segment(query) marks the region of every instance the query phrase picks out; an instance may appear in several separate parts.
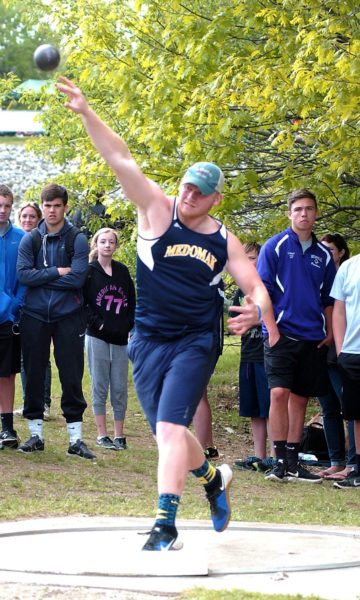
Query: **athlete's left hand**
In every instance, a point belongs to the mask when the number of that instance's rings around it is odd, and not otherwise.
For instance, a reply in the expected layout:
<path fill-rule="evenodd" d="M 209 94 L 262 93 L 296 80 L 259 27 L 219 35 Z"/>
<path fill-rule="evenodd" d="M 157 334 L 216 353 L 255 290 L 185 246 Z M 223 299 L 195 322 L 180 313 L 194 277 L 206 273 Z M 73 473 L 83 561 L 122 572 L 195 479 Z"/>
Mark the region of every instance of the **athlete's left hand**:
<path fill-rule="evenodd" d="M 251 298 L 250 296 L 245 296 L 245 301 L 244 305 L 240 306 L 231 306 L 229 309 L 230 311 L 239 313 L 236 317 L 232 317 L 228 319 L 228 328 L 231 334 L 238 335 L 243 335 L 251 328 L 255 326 L 260 324 L 258 307 Z"/>

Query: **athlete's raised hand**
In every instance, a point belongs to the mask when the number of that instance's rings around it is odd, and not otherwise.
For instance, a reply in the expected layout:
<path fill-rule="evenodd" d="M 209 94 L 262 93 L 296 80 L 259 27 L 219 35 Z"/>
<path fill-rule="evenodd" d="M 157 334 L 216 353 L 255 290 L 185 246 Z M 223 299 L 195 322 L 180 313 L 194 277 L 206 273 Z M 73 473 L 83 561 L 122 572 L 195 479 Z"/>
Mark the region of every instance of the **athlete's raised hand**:
<path fill-rule="evenodd" d="M 65 77 L 59 75 L 59 78 L 62 83 L 57 83 L 55 84 L 58 90 L 63 93 L 67 95 L 69 100 L 65 104 L 65 106 L 77 114 L 84 114 L 89 106 L 85 97 L 79 88 L 71 81 Z"/>

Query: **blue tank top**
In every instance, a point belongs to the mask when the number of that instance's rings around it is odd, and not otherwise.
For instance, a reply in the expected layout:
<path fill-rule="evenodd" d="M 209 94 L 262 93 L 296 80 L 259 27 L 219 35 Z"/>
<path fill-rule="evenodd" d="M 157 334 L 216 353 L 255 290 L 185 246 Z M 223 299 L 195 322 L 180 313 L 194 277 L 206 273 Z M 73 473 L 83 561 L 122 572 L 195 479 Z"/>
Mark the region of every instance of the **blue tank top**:
<path fill-rule="evenodd" d="M 225 226 L 216 220 L 220 227 L 215 233 L 209 234 L 199 233 L 189 229 L 178 219 L 176 203 L 174 201 L 174 211 L 172 223 L 168 229 L 161 237 L 149 240 L 138 235 L 137 246 L 137 300 L 135 321 L 137 330 L 140 334 L 160 339 L 169 339 L 193 333 L 218 330 L 223 307 L 223 289 L 222 276 L 227 264 L 227 232 Z"/>

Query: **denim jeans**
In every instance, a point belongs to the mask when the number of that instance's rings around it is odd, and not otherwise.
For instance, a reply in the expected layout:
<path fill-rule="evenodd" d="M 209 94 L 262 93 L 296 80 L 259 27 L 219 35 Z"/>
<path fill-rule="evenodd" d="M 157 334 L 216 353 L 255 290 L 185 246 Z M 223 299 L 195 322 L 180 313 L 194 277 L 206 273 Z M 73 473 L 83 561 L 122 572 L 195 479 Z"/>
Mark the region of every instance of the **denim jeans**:
<path fill-rule="evenodd" d="M 345 464 L 345 443 L 344 424 L 341 411 L 342 389 L 342 383 L 340 374 L 338 368 L 334 365 L 329 365 L 328 369 L 329 383 L 329 390 L 327 394 L 318 398 L 322 411 L 324 427 L 324 431 L 328 448 L 330 460 L 332 466 L 341 465 Z M 353 421 L 349 421 L 348 425 L 349 445 L 346 466 L 354 466 L 356 462 L 355 457 L 356 452 L 355 450 L 354 425 Z"/>

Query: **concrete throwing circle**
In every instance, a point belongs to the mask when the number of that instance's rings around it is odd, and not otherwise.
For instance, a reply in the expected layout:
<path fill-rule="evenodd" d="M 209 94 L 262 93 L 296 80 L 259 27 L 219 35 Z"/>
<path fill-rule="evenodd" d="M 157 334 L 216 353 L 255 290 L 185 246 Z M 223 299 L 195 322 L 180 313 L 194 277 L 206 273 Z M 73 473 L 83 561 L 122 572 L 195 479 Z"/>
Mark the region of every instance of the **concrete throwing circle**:
<path fill-rule="evenodd" d="M 145 539 L 144 534 L 152 527 L 152 520 L 131 518 L 68 517 L 8 523 L 0 523 L 1 555 L 0 573 L 2 577 L 19 574 L 36 574 L 40 583 L 43 576 L 57 576 L 60 581 L 68 576 L 85 577 L 89 586 L 95 578 L 97 583 L 104 578 L 143 577 L 214 577 L 221 576 L 321 570 L 360 567 L 360 530 L 355 531 L 321 527 L 317 528 L 236 523 L 232 523 L 226 531 L 221 534 L 214 532 L 209 521 L 177 521 L 179 533 L 184 545 L 182 550 L 162 553 L 161 561 L 158 553 L 141 552 Z"/>

